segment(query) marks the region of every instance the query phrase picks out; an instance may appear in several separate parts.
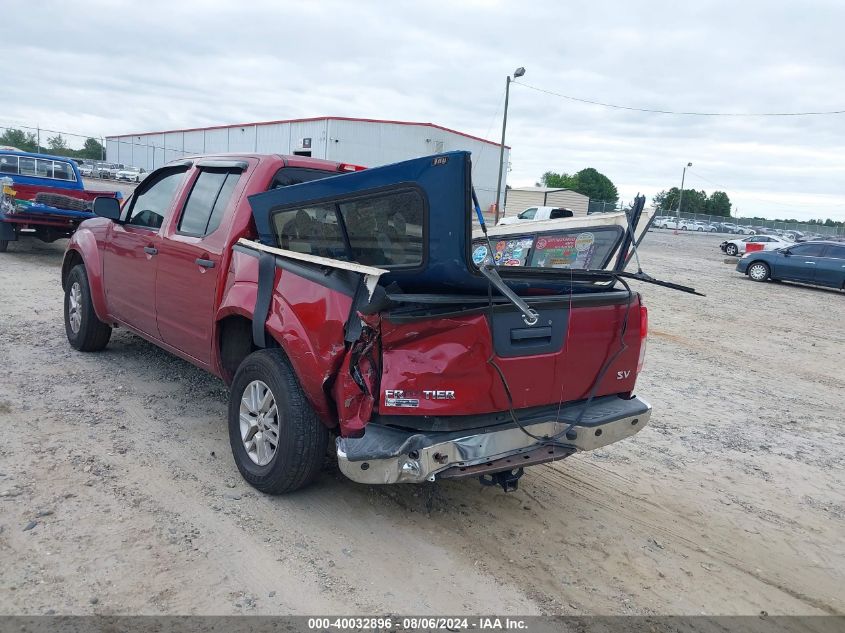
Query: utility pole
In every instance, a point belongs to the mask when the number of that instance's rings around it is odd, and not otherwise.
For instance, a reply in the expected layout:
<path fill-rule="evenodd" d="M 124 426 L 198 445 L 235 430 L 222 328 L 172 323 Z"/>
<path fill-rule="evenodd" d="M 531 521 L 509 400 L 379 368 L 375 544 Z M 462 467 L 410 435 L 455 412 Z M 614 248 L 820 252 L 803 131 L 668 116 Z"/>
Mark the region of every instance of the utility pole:
<path fill-rule="evenodd" d="M 500 149 L 499 164 L 495 205 L 495 214 L 494 225 L 497 224 L 500 217 L 500 207 L 501 187 L 503 171 L 505 141 L 509 94 L 509 86 L 511 82 L 511 77 L 509 74 L 506 79 L 506 91 L 504 107 L 503 122 Z M 515 70 L 512 77 L 517 78 L 525 75 L 525 68 L 521 67 Z"/>
<path fill-rule="evenodd" d="M 684 188 L 685 172 L 688 167 L 692 167 L 692 163 L 689 161 L 683 170 L 681 185 L 679 196 L 679 201 L 677 215 L 677 219 L 678 225 L 680 222 L 680 215 L 683 196 Z"/>

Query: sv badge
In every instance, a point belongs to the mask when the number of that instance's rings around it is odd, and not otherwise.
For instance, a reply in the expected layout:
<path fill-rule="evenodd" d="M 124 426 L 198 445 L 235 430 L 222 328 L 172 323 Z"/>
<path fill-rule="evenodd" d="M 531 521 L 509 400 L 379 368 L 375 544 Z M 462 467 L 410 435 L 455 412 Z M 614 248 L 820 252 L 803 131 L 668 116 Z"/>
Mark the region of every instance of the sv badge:
<path fill-rule="evenodd" d="M 617 380 L 622 380 L 626 379 L 630 376 L 631 372 L 630 370 L 626 370 L 624 371 L 618 371 L 617 374 Z"/>

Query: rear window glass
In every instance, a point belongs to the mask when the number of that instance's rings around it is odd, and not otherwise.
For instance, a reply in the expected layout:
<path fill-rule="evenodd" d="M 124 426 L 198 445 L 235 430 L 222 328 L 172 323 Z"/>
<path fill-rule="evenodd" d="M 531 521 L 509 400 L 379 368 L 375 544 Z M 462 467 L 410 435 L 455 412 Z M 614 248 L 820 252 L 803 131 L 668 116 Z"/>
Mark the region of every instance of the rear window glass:
<path fill-rule="evenodd" d="M 538 234 L 490 238 L 495 254 L 495 263 L 500 266 L 520 266 L 538 268 L 603 269 L 616 248 L 623 233 L 621 227 L 593 227 L 588 230 L 572 229 Z M 477 239 L 473 241 L 472 259 L 476 266 L 492 262 L 485 240 Z"/>
<path fill-rule="evenodd" d="M 343 201 L 277 211 L 273 216 L 273 223 L 279 247 L 298 252 L 351 261 L 373 266 L 389 267 L 396 266 L 417 266 L 423 263 L 423 246 L 425 203 L 422 194 L 415 189 L 395 191 Z"/>
<path fill-rule="evenodd" d="M 328 177 L 338 175 L 338 172 L 327 171 L 315 169 L 292 167 L 284 167 L 276 173 L 269 188 L 273 189 L 303 183 Z"/>
<path fill-rule="evenodd" d="M 365 264 L 379 266 L 404 266 L 421 264 L 423 260 L 422 240 L 424 207 L 422 197 L 418 191 L 413 190 L 384 195 L 340 204 L 339 208 L 348 234 L 353 260 Z"/>
<path fill-rule="evenodd" d="M 280 248 L 306 254 L 345 260 L 350 258 L 343 236 L 342 229 L 338 221 L 335 206 L 331 205 L 315 206 L 288 210 L 277 213 L 274 217 L 274 224 Z"/>

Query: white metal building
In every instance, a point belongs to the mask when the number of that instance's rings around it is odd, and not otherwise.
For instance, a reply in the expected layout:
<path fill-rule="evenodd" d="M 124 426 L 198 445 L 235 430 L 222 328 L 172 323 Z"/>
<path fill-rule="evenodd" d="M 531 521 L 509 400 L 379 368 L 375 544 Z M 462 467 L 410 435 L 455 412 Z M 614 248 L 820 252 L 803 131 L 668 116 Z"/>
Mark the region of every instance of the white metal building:
<path fill-rule="evenodd" d="M 469 150 L 472 154 L 474 184 L 483 209 L 494 203 L 499 165 L 499 144 L 431 123 L 425 123 L 338 117 L 315 118 L 287 120 L 110 136 L 106 138 L 107 161 L 151 170 L 180 157 L 197 154 L 237 152 L 296 154 L 372 167 L 421 156 L 454 150 Z M 509 149 L 506 145 L 503 164 L 508 165 Z M 507 169 L 503 169 L 502 188 L 504 194 Z"/>
<path fill-rule="evenodd" d="M 589 204 L 589 197 L 571 190 L 562 188 L 536 187 L 509 188 L 504 204 L 505 216 L 513 216 L 532 206 L 550 206 L 567 208 L 573 211 L 574 216 L 587 216 Z"/>

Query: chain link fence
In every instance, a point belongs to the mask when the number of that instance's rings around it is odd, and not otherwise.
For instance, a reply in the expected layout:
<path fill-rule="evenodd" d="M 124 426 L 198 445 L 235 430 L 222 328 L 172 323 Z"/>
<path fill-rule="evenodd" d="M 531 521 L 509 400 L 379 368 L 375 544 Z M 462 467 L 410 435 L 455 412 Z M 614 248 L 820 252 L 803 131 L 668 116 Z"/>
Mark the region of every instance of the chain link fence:
<path fill-rule="evenodd" d="M 795 233 L 799 237 L 812 237 L 816 236 L 825 237 L 845 236 L 845 226 L 827 226 L 815 223 L 787 222 L 772 220 L 764 220 L 753 218 L 741 218 L 682 212 L 679 218 L 688 222 L 696 222 L 715 228 L 715 232 L 728 233 L 746 233 L 753 230 L 755 234 L 775 234 L 780 235 L 787 232 Z M 673 219 L 678 217 L 677 213 L 665 213 L 661 215 L 658 211 L 658 217 Z M 701 229 L 706 231 L 707 227 Z"/>

